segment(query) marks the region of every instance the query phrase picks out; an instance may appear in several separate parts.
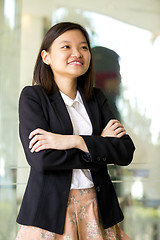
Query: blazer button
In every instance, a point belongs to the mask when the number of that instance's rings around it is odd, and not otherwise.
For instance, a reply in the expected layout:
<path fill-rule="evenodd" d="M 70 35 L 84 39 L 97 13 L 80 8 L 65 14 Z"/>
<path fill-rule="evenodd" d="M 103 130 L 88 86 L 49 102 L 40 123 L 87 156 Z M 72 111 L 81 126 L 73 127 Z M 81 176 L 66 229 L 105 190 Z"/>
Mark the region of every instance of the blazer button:
<path fill-rule="evenodd" d="M 97 193 L 98 192 L 100 192 L 100 187 L 98 185 L 96 188 Z"/>
<path fill-rule="evenodd" d="M 100 157 L 97 157 L 97 158 L 98 163 L 101 159 Z"/>
<path fill-rule="evenodd" d="M 106 157 L 103 157 L 103 161 L 106 162 Z"/>

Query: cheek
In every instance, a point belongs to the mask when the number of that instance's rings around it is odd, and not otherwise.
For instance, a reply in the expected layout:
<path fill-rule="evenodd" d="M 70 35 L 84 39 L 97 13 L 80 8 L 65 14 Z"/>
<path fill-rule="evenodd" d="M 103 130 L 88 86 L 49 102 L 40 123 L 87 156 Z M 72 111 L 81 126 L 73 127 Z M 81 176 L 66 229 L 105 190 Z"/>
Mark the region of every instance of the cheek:
<path fill-rule="evenodd" d="M 59 66 L 61 62 L 61 60 L 60 56 L 54 55 L 53 55 L 50 61 L 50 66 L 52 66 L 54 68 L 60 67 Z"/>
<path fill-rule="evenodd" d="M 67 61 L 69 57 L 67 54 L 63 54 L 59 53 L 60 54 L 55 55 L 53 59 L 52 57 L 52 62 L 56 65 L 60 64 L 64 64 L 66 61 L 67 63 Z"/>

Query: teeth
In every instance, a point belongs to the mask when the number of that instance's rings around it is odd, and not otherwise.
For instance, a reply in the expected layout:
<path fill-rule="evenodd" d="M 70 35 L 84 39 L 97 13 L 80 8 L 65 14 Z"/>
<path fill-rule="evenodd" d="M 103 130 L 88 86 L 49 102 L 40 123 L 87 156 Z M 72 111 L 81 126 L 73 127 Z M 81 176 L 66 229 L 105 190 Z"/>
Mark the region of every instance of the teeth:
<path fill-rule="evenodd" d="M 75 61 L 70 63 L 71 64 L 75 64 L 82 65 L 82 63 L 80 62 Z"/>

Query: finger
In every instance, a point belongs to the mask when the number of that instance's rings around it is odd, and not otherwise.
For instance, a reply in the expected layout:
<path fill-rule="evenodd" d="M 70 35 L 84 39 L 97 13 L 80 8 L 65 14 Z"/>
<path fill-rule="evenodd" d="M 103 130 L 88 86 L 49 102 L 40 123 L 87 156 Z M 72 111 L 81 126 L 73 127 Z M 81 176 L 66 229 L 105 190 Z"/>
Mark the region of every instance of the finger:
<path fill-rule="evenodd" d="M 35 151 L 36 152 L 38 152 L 42 150 L 49 149 L 49 147 L 45 144 L 46 145 L 42 145 L 36 148 Z"/>
<path fill-rule="evenodd" d="M 120 132 L 117 136 L 119 138 L 120 138 L 126 134 L 126 132 L 122 131 L 124 132 Z"/>
<path fill-rule="evenodd" d="M 123 125 L 118 122 L 117 122 L 115 123 L 111 126 L 112 131 L 113 130 L 114 131 L 118 128 L 123 128 Z"/>
<path fill-rule="evenodd" d="M 119 121 L 115 119 L 111 119 L 106 126 L 110 127 L 116 123 L 119 123 Z"/>
<path fill-rule="evenodd" d="M 29 148 L 32 148 L 35 143 L 41 140 L 45 140 L 43 135 L 35 135 L 37 136 L 33 137 L 29 144 Z"/>
<path fill-rule="evenodd" d="M 40 147 L 44 149 L 46 148 L 46 145 L 44 140 L 39 140 L 39 141 L 35 143 L 31 149 L 32 154 L 33 152 L 37 152 L 37 151 Z"/>
<path fill-rule="evenodd" d="M 123 127 L 119 127 L 117 128 L 116 128 L 114 132 L 116 133 L 116 135 L 122 132 L 126 132 L 124 128 Z"/>
<path fill-rule="evenodd" d="M 37 134 L 42 134 L 46 133 L 46 131 L 42 129 L 38 128 L 34 130 L 30 133 L 29 138 L 30 139 Z"/>

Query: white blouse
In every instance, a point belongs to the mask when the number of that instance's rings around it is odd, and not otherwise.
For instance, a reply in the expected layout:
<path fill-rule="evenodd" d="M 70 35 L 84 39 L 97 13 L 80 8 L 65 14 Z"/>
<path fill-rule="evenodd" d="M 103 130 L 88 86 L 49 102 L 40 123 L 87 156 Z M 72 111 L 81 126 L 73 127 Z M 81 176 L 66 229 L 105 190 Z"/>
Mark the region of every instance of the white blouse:
<path fill-rule="evenodd" d="M 85 108 L 80 94 L 78 90 L 77 93 L 77 94 L 75 99 L 73 100 L 66 95 L 64 93 L 60 92 L 62 97 L 64 101 L 70 117 L 72 123 L 73 129 L 73 134 L 78 135 L 91 135 L 93 130 L 92 127 L 89 117 Z M 94 186 L 91 174 L 89 169 L 73 169 L 72 174 L 71 190 L 72 189 L 79 189 L 90 188 Z"/>

